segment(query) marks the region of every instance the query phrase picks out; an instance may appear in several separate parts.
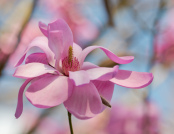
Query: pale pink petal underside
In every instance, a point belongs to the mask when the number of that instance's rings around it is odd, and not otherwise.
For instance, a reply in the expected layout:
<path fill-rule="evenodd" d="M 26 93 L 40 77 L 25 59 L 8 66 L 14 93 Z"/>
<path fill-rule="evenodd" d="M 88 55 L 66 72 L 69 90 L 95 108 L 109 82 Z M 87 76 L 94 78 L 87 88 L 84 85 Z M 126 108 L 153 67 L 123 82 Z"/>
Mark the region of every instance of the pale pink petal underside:
<path fill-rule="evenodd" d="M 134 57 L 132 56 L 119 57 L 117 56 L 109 50 L 103 47 L 99 46 L 92 46 L 85 48 L 82 52 L 82 53 L 80 57 L 81 58 L 80 63 L 82 65 L 86 57 L 89 53 L 95 49 L 100 48 L 110 59 L 116 63 L 121 64 L 125 64 L 129 63 L 133 61 Z"/>
<path fill-rule="evenodd" d="M 30 63 L 23 65 L 22 65 L 18 67 L 17 68 L 13 76 L 16 77 L 25 79 L 37 77 L 44 74 L 49 73 L 53 73 L 51 74 L 56 73 L 58 73 L 58 71 L 50 66 L 45 64 L 40 63 L 36 63 L 32 62 L 34 63 Z"/>
<path fill-rule="evenodd" d="M 87 72 L 83 70 L 79 70 L 81 71 L 77 71 L 73 72 L 69 71 L 69 78 L 73 80 L 76 86 L 77 86 L 89 83 L 90 81 L 89 76 Z"/>
<path fill-rule="evenodd" d="M 48 108 L 53 107 L 62 103 L 66 100 L 68 99 L 68 98 L 71 94 L 73 89 L 73 85 L 71 81 L 67 78 L 69 77 L 62 76 L 48 75 L 32 83 L 27 90 L 25 94 L 28 100 L 35 106 L 39 108 Z"/>
<path fill-rule="evenodd" d="M 15 114 L 16 119 L 17 118 L 19 118 L 23 111 L 23 93 L 25 89 L 25 88 L 27 85 L 31 80 L 32 79 L 27 79 L 20 88 L 18 95 L 18 99 L 17 106 Z"/>
<path fill-rule="evenodd" d="M 119 70 L 117 73 L 116 77 L 111 79 L 110 81 L 116 84 L 124 87 L 138 89 L 138 88 L 142 88 L 147 86 L 152 82 L 153 78 L 153 77 L 152 73 L 140 72 L 131 71 L 125 70 Z"/>
<path fill-rule="evenodd" d="M 88 75 L 90 80 L 94 80 L 107 81 L 113 78 L 113 76 L 114 78 L 118 70 L 118 67 L 120 66 L 115 66 L 112 68 L 100 67 L 87 70 L 86 71 Z"/>
<path fill-rule="evenodd" d="M 100 96 L 96 88 L 93 83 L 89 82 L 91 83 L 79 86 L 74 86 L 74 89 L 71 96 L 69 97 L 67 101 L 64 102 L 65 108 L 77 117 L 77 118 L 84 119 L 93 117 L 97 114 L 101 112 L 102 108 L 102 104 Z"/>
<path fill-rule="evenodd" d="M 96 65 L 92 63 L 88 62 L 83 62 L 83 66 L 82 64 L 81 70 L 86 70 L 99 67 L 99 66 Z"/>

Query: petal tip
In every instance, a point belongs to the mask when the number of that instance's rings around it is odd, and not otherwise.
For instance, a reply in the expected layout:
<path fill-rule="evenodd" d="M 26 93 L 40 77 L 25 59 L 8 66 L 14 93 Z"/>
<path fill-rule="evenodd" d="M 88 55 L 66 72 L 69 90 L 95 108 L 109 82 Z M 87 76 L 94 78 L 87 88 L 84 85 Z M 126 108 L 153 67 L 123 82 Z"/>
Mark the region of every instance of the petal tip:
<path fill-rule="evenodd" d="M 15 117 L 17 120 L 20 116 L 20 115 L 15 113 Z"/>
<path fill-rule="evenodd" d="M 39 28 L 43 34 L 47 37 L 48 37 L 47 26 L 46 24 L 40 21 L 39 22 L 38 24 Z"/>

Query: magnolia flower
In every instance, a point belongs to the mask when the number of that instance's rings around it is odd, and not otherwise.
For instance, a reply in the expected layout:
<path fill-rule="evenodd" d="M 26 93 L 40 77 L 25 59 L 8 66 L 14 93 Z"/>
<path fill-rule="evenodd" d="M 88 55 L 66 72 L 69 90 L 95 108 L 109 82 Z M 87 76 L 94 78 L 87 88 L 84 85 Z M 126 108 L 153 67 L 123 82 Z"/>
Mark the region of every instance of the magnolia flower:
<path fill-rule="evenodd" d="M 107 49 L 100 46 L 92 46 L 85 48 L 83 51 L 80 46 L 74 43 L 73 42 L 73 36 L 71 31 L 65 20 L 59 19 L 54 22 L 48 24 L 48 26 L 41 22 L 39 24 L 40 29 L 46 37 L 38 37 L 33 40 L 29 45 L 22 57 L 16 65 L 18 66 L 14 74 L 15 77 L 26 79 L 19 91 L 17 108 L 15 116 L 18 118 L 21 114 L 23 110 L 23 99 L 22 99 L 24 90 L 28 83 L 31 82 L 31 84 L 26 91 L 25 94 L 28 100 L 35 106 L 39 108 L 48 108 L 56 106 L 63 103 L 66 109 L 76 117 L 80 119 L 86 119 L 94 117 L 97 114 L 101 113 L 105 108 L 103 104 L 107 105 L 111 100 L 115 84 L 129 88 L 142 88 L 148 85 L 152 82 L 153 77 L 151 73 L 139 72 L 123 70 L 120 70 L 118 64 L 112 68 L 100 67 L 89 62 L 84 61 L 87 55 L 93 50 L 99 48 L 113 61 L 120 64 L 126 64 L 132 62 L 134 58 L 133 56 L 119 57 Z M 28 56 L 25 61 L 24 65 L 19 66 L 24 60 L 28 51 L 31 47 L 38 47 L 45 53 L 33 53 Z"/>

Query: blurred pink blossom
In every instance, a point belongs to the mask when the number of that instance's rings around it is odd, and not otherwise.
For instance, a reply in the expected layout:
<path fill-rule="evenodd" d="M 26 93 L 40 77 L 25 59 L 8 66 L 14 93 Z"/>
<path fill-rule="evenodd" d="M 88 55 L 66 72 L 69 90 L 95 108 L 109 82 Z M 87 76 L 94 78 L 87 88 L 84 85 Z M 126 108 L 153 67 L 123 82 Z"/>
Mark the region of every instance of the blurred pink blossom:
<path fill-rule="evenodd" d="M 118 104 L 114 106 L 113 107 L 110 114 L 109 121 L 109 122 L 106 128 L 107 128 L 107 130 L 108 134 L 159 134 L 159 112 L 157 108 L 154 104 L 150 103 L 146 103 L 146 106 L 142 105 L 131 107 L 127 107 L 122 105 L 118 105 Z"/>
<path fill-rule="evenodd" d="M 22 33 L 20 39 L 21 37 L 21 39 L 17 48 L 13 54 L 11 56 L 9 60 L 9 66 L 14 66 L 15 64 L 21 56 L 25 50 L 33 39 L 38 36 L 41 36 L 42 34 L 38 28 L 38 21 L 37 21 L 33 19 L 34 20 L 32 20 L 28 23 L 27 24 Z"/>
<path fill-rule="evenodd" d="M 104 97 L 105 101 L 110 102 L 113 93 L 114 85 L 115 84 L 129 88 L 142 88 L 147 86 L 151 83 L 153 79 L 153 75 L 150 73 L 130 71 L 124 70 L 120 70 L 118 64 L 112 68 L 100 67 L 89 62 L 83 62 L 88 54 L 95 49 L 99 48 L 113 61 L 119 64 L 127 64 L 133 61 L 134 57 L 132 56 L 119 57 L 107 49 L 100 46 L 92 46 L 88 47 L 83 50 L 79 45 L 73 43 L 73 36 L 71 30 L 66 22 L 61 19 L 59 19 L 47 25 L 41 22 L 39 24 L 40 29 L 45 36 L 38 37 L 33 40 L 28 47 L 17 64 L 17 68 L 14 74 L 15 77 L 26 79 L 26 80 L 19 90 L 18 103 L 15 116 L 18 118 L 21 114 L 23 109 L 23 99 L 22 99 L 24 90 L 27 84 L 31 81 L 31 85 L 30 85 L 25 93 L 28 100 L 35 106 L 39 108 L 48 108 L 56 106 L 63 103 L 67 110 L 73 114 L 76 117 L 80 119 L 87 119 L 91 118 L 100 113 L 107 107 L 102 104 Z M 25 61 L 25 65 L 18 66 L 25 60 L 26 53 L 33 47 L 37 47 L 41 49 L 45 53 L 33 53 L 27 57 Z"/>
<path fill-rule="evenodd" d="M 159 31 L 156 36 L 155 39 L 154 46 L 155 44 L 155 58 L 158 62 L 163 63 L 163 64 L 168 66 L 169 65 L 173 63 L 174 61 L 174 27 L 173 20 L 174 14 L 174 10 L 169 10 L 171 11 L 168 11 L 166 16 L 165 17 L 165 22 L 159 24 L 159 29 L 158 29 Z"/>
<path fill-rule="evenodd" d="M 52 119 L 47 117 L 47 118 L 42 119 L 42 120 L 39 126 L 37 127 L 36 132 L 38 134 L 68 134 L 69 130 L 68 126 L 66 127 L 62 124 L 59 125 L 56 121 L 57 120 Z"/>
<path fill-rule="evenodd" d="M 160 118 L 159 120 L 160 114 L 159 110 L 156 105 L 148 101 L 146 101 L 145 104 L 144 108 L 142 105 L 142 108 L 140 107 L 142 111 L 141 110 L 142 114 L 141 123 L 141 128 L 145 133 L 150 134 L 160 134 L 160 122 L 159 124 Z"/>
<path fill-rule="evenodd" d="M 169 65 L 174 62 L 174 28 L 173 31 L 170 29 L 169 29 L 163 33 L 162 32 L 160 36 L 159 34 L 156 38 L 155 45 L 155 57 L 157 60 L 157 61 L 162 63 L 166 65 Z"/>

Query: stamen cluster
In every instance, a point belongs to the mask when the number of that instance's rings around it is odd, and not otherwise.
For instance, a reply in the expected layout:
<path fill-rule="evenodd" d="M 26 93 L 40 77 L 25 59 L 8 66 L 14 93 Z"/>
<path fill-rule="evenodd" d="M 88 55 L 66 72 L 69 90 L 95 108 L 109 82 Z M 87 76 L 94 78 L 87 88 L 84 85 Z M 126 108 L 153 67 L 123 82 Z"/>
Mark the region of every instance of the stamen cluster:
<path fill-rule="evenodd" d="M 69 71 L 78 71 L 80 69 L 80 65 L 78 59 L 75 57 L 73 57 L 73 49 L 71 45 L 69 48 L 68 57 L 65 57 L 62 61 L 62 69 L 65 75 L 68 76 L 69 76 Z"/>

